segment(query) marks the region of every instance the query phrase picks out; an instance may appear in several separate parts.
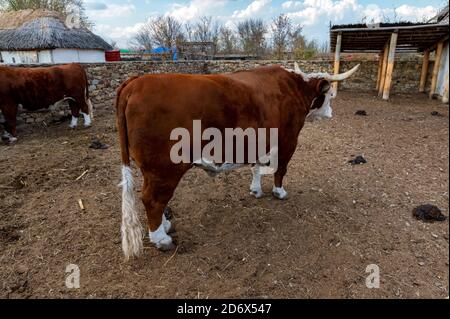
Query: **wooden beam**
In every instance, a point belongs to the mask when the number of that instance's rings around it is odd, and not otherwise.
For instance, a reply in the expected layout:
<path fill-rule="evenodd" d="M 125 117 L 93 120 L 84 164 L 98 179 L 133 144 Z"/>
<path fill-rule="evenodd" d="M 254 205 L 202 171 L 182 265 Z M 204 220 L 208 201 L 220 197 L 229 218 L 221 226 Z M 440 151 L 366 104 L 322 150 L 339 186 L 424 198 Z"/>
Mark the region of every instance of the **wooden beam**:
<path fill-rule="evenodd" d="M 383 59 L 382 66 L 381 75 L 379 88 L 378 89 L 378 95 L 382 97 L 386 77 L 387 64 L 388 58 L 389 49 L 388 51 L 389 45 L 390 44 L 386 44 L 384 49 L 383 52 L 384 52 L 383 55 L 382 61 Z"/>
<path fill-rule="evenodd" d="M 447 35 L 445 36 L 438 41 L 433 43 L 435 44 L 432 45 L 432 46 L 427 49 L 427 50 L 431 52 L 435 50 L 440 42 L 444 42 L 448 40 L 449 39 L 449 35 Z"/>
<path fill-rule="evenodd" d="M 379 61 L 377 81 L 376 88 L 377 92 L 379 90 L 382 77 L 383 64 L 385 48 L 380 52 L 380 57 Z"/>
<path fill-rule="evenodd" d="M 438 43 L 436 51 L 435 62 L 433 70 L 432 80 L 430 92 L 429 97 L 433 98 L 436 91 L 437 84 L 438 78 L 441 62 L 443 50 L 444 42 L 442 41 Z"/>
<path fill-rule="evenodd" d="M 337 41 L 335 51 L 334 71 L 335 76 L 336 75 L 339 74 L 340 70 L 340 58 L 342 39 L 342 33 L 339 33 L 337 37 Z M 339 82 L 336 82 L 332 84 L 335 91 L 336 92 L 337 92 L 339 84 L 337 83 Z"/>
<path fill-rule="evenodd" d="M 396 32 L 392 33 L 389 49 L 388 60 L 388 61 L 386 73 L 386 77 L 384 85 L 383 95 L 383 99 L 385 100 L 389 100 L 390 92 L 392 84 L 392 77 L 394 68 L 395 56 L 396 49 L 397 45 L 398 34 L 399 33 Z"/>
<path fill-rule="evenodd" d="M 430 50 L 429 52 L 428 50 L 424 52 L 424 54 L 422 66 L 422 70 L 420 79 L 419 90 L 421 93 L 425 92 L 425 88 L 428 75 L 429 64 Z"/>

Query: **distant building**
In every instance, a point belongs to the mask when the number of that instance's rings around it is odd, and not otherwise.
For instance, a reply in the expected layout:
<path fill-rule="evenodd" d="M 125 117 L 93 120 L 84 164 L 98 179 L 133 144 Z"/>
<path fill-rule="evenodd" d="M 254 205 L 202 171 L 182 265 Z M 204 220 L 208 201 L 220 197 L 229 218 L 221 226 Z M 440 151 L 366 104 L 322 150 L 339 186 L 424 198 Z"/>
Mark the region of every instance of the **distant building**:
<path fill-rule="evenodd" d="M 51 64 L 79 62 L 84 63 L 90 63 L 105 62 L 105 52 L 113 48 L 101 38 L 85 28 L 69 28 L 65 23 L 65 18 L 61 17 L 59 13 L 45 10 L 21 10 L 23 11 L 0 13 L 0 62 L 8 64 L 29 64 L 38 63 Z"/>

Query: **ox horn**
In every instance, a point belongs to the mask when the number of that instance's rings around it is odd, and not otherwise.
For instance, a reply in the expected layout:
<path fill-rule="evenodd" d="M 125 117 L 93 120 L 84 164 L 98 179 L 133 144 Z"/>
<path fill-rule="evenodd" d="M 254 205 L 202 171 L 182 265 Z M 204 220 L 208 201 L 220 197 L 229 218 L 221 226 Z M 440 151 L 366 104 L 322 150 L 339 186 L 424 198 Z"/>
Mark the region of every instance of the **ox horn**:
<path fill-rule="evenodd" d="M 360 67 L 360 64 L 354 67 L 354 68 L 347 72 L 342 74 L 332 75 L 327 78 L 330 82 L 340 82 L 345 80 L 352 76 L 355 72 L 357 72 Z"/>
<path fill-rule="evenodd" d="M 299 66 L 300 65 L 296 62 L 295 61 L 294 68 L 295 73 L 301 75 L 305 78 L 309 77 L 307 75 L 307 74 L 304 73 Z"/>

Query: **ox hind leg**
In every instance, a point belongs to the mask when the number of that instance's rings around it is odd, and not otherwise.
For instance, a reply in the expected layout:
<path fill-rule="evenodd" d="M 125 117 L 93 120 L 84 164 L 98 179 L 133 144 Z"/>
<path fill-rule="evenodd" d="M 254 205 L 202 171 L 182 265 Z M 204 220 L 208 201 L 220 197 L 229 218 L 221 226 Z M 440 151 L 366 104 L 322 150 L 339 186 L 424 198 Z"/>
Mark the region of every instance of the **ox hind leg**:
<path fill-rule="evenodd" d="M 69 98 L 68 100 L 72 116 L 71 125 L 70 123 L 70 128 L 75 129 L 78 125 L 78 118 L 82 115 L 84 119 L 84 126 L 89 128 L 92 124 L 92 118 L 90 114 L 91 113 L 92 113 L 91 109 L 91 105 L 90 101 L 85 101 L 85 99 L 80 97 L 78 98 Z"/>
<path fill-rule="evenodd" d="M 13 143 L 17 141 L 17 120 L 18 106 L 16 105 L 10 104 L 6 105 L 4 104 L 1 108 L 2 113 L 5 120 L 5 131 L 2 136 L 2 140 L 6 142 L 7 143 Z"/>
<path fill-rule="evenodd" d="M 142 200 L 146 210 L 151 242 L 159 249 L 163 251 L 172 250 L 175 246 L 173 243 L 172 239 L 168 234 L 171 228 L 171 223 L 167 219 L 164 213 L 167 206 L 173 195 L 181 177 L 167 179 L 163 179 L 155 175 L 143 173 L 144 177 L 144 185 L 142 195 Z"/>

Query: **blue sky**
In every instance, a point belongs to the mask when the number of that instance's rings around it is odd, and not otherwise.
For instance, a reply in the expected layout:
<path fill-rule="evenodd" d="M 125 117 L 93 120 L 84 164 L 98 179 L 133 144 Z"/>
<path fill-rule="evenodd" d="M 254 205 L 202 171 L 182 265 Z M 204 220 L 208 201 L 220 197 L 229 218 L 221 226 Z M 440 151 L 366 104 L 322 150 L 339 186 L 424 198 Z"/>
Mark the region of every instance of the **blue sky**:
<path fill-rule="evenodd" d="M 102 36 L 106 39 L 116 41 L 121 47 L 126 48 L 130 40 L 143 24 L 156 15 L 170 15 L 182 21 L 193 21 L 197 18 L 204 15 L 216 17 L 223 24 L 232 27 L 238 22 L 247 18 L 262 18 L 269 22 L 274 17 L 282 13 L 289 15 L 294 22 L 304 27 L 304 35 L 309 39 L 315 39 L 320 43 L 327 41 L 329 24 L 339 24 L 361 22 L 365 17 L 367 22 L 379 22 L 385 18 L 399 20 L 420 21 L 434 16 L 437 11 L 448 2 L 441 0 L 330 0 L 172 0 L 84 0 L 88 16 L 95 24 L 94 32 Z"/>

